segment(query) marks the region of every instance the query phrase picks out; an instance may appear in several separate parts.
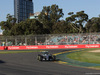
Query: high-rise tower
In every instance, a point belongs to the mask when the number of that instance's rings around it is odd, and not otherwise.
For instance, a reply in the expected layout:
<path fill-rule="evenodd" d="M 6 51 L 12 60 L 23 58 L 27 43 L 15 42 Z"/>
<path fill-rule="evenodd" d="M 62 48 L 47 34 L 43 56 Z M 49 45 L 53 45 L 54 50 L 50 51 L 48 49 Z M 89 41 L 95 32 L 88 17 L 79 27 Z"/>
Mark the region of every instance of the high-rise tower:
<path fill-rule="evenodd" d="M 14 16 L 17 20 L 17 24 L 18 23 L 27 19 L 28 18 L 29 18 L 30 13 L 33 13 L 33 4 L 32 0 L 14 0 Z"/>

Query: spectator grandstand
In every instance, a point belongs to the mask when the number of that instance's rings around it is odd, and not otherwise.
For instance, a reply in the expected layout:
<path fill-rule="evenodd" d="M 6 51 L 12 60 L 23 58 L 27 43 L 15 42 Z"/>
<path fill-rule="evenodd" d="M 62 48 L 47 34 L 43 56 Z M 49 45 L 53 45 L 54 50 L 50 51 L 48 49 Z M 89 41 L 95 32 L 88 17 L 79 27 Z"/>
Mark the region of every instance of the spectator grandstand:
<path fill-rule="evenodd" d="M 98 33 L 93 33 L 89 34 L 58 34 L 44 35 L 35 35 L 31 36 L 33 35 L 21 36 L 0 36 L 0 46 L 15 46 L 30 45 L 68 45 L 83 44 L 100 44 L 100 34 Z"/>

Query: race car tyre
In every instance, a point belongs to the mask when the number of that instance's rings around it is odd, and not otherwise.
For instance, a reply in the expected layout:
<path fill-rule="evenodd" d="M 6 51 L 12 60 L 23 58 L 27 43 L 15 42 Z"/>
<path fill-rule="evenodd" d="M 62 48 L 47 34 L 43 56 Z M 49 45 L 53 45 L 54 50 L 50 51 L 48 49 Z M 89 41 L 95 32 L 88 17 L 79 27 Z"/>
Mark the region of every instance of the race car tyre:
<path fill-rule="evenodd" d="M 42 61 L 42 56 L 38 56 L 38 60 L 41 61 Z"/>
<path fill-rule="evenodd" d="M 53 60 L 55 61 L 56 60 L 56 56 L 53 56 Z"/>
<path fill-rule="evenodd" d="M 50 57 L 51 58 L 49 55 L 48 61 L 50 61 Z"/>

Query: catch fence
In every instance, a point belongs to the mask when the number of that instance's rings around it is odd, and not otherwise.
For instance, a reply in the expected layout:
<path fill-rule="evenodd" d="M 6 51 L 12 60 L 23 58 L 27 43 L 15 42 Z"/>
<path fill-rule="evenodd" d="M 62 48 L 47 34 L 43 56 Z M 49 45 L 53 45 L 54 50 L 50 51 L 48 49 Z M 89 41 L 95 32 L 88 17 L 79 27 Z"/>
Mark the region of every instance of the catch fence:
<path fill-rule="evenodd" d="M 85 33 L 87 34 L 83 33 L 85 34 L 54 34 L 46 35 L 48 34 L 44 35 L 32 35 L 18 36 L 0 36 L 0 46 L 19 46 L 34 45 L 74 45 L 78 44 L 76 45 L 81 44 L 100 44 L 100 33 Z"/>

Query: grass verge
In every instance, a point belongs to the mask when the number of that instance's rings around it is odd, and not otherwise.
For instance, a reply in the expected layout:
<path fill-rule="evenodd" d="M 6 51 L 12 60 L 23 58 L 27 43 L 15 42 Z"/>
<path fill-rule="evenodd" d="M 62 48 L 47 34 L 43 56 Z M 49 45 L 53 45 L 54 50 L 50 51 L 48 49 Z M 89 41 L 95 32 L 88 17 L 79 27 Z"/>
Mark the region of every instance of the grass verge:
<path fill-rule="evenodd" d="M 67 56 L 68 58 L 80 61 L 81 62 L 86 62 L 91 63 L 100 64 L 100 52 L 91 52 L 89 51 L 96 50 L 100 50 L 100 48 L 98 49 L 99 48 L 95 49 L 87 49 L 84 51 L 75 52 L 68 55 Z"/>
<path fill-rule="evenodd" d="M 43 50 L 27 50 L 25 51 L 0 51 L 0 54 L 5 54 L 18 53 L 23 53 L 36 52 L 41 52 Z"/>

